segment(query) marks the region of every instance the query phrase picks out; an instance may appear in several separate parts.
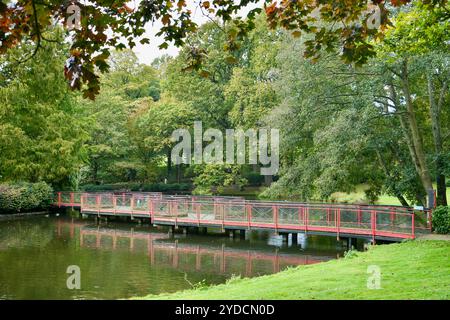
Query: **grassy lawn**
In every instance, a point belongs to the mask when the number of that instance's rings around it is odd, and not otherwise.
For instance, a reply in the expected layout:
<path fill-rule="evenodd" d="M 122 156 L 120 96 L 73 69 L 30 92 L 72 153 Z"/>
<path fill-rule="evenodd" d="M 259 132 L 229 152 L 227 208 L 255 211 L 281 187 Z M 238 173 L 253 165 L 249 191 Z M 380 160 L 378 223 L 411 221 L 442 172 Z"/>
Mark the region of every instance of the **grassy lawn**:
<path fill-rule="evenodd" d="M 364 191 L 366 187 L 363 185 L 361 185 L 356 188 L 355 192 L 349 193 L 337 192 L 332 195 L 332 197 L 336 202 L 343 203 L 351 203 L 366 202 L 365 197 Z M 379 201 L 378 199 L 377 204 L 388 205 L 401 205 L 399 201 L 396 197 L 387 195 L 380 195 Z M 450 187 L 447 187 L 447 198 L 450 198 Z M 436 188 L 436 186 L 433 187 Z"/>
<path fill-rule="evenodd" d="M 394 244 L 374 246 L 366 252 L 358 253 L 350 258 L 344 258 L 314 265 L 301 266 L 284 271 L 277 274 L 249 279 L 234 279 L 225 284 L 179 292 L 171 294 L 151 295 L 143 299 L 272 299 L 450 299 L 450 241 L 421 241 L 417 240 Z M 369 275 L 366 270 L 371 265 L 379 266 L 381 273 L 381 289 L 367 289 L 367 282 Z"/>
<path fill-rule="evenodd" d="M 362 185 L 357 186 L 355 191 L 350 193 L 340 192 L 336 192 L 331 195 L 331 199 L 335 202 L 340 203 L 367 203 L 364 191 L 368 186 L 362 184 Z M 243 191 L 237 191 L 231 188 L 226 188 L 222 194 L 223 195 L 228 195 L 241 196 L 246 197 L 250 199 L 258 199 L 258 194 L 262 192 L 266 187 L 245 187 Z M 383 193 L 375 204 L 386 205 L 401 205 L 396 197 L 384 194 Z M 450 186 L 447 189 L 447 196 L 450 200 Z"/>

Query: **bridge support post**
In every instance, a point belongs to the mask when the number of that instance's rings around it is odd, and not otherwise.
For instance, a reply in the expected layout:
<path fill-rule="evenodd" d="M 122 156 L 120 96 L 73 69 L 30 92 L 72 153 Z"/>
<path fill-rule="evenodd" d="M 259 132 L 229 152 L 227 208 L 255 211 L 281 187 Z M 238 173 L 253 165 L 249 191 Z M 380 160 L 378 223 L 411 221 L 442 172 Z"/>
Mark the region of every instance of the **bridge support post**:
<path fill-rule="evenodd" d="M 279 232 L 278 231 L 278 235 L 281 236 L 283 242 L 288 242 L 289 238 L 289 233 Z"/>
<path fill-rule="evenodd" d="M 354 248 L 356 249 L 357 247 L 357 238 L 354 238 L 350 237 L 348 238 L 347 239 L 347 249 L 350 250 Z"/>
<path fill-rule="evenodd" d="M 226 235 L 230 237 L 230 238 L 234 238 L 234 229 L 225 229 L 225 231 Z"/>
<path fill-rule="evenodd" d="M 292 238 L 292 244 L 298 244 L 298 241 L 299 233 L 293 233 L 291 234 Z"/>
<path fill-rule="evenodd" d="M 293 243 L 293 235 L 292 233 L 288 233 L 286 236 L 287 243 L 288 247 L 291 247 Z"/>
<path fill-rule="evenodd" d="M 239 235 L 241 239 L 245 239 L 246 237 L 246 230 L 242 229 L 240 230 L 239 231 Z"/>
<path fill-rule="evenodd" d="M 297 243 L 302 249 L 306 249 L 307 245 L 307 237 L 306 233 L 297 233 Z"/>

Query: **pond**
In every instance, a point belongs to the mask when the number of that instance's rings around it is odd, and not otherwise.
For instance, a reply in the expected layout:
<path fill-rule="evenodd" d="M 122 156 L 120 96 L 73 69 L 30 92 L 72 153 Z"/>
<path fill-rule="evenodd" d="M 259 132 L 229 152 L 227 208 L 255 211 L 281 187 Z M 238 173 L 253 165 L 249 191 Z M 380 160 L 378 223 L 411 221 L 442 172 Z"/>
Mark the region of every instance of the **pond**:
<path fill-rule="evenodd" d="M 283 241 L 278 237 L 265 232 L 248 232 L 245 237 L 237 236 L 231 238 L 215 230 L 209 230 L 207 235 L 172 233 L 168 229 L 133 223 L 119 222 L 97 224 L 94 220 L 62 214 L 61 216 L 49 215 L 4 221 L 0 221 L 0 299 L 117 299 L 189 289 L 193 286 L 224 283 L 232 277 L 251 277 L 275 273 L 292 266 L 317 263 L 342 257 L 345 250 L 342 243 L 331 237 L 308 236 L 299 238 L 299 242 Z M 72 274 L 67 272 L 69 266 L 78 266 L 80 271 L 80 289 L 69 289 L 66 282 Z"/>

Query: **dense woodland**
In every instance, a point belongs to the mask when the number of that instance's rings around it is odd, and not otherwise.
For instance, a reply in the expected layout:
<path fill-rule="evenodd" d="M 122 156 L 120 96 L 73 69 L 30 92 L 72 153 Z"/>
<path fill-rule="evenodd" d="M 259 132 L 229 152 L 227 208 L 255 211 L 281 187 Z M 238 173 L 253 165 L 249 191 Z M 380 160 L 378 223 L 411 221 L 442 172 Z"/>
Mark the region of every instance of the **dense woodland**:
<path fill-rule="evenodd" d="M 83 185 L 172 183 L 189 183 L 200 193 L 216 192 L 225 186 L 268 185 L 261 197 L 327 200 L 336 191 L 347 192 L 362 184 L 367 185 L 366 198 L 372 203 L 383 193 L 397 197 L 403 205 L 426 204 L 427 190 L 436 188 L 438 204 L 446 204 L 446 179 L 450 174 L 450 21 L 444 17 L 449 7 L 429 9 L 418 3 L 394 9 L 393 25 L 385 31 L 385 37 L 370 42 L 376 53 L 363 65 L 345 62 L 335 50 L 320 48 L 320 60 L 303 56 L 310 45 L 308 36 L 297 37 L 282 29 L 270 28 L 262 12 L 255 20 L 255 26 L 234 51 L 224 50 L 228 43 L 225 24 L 214 21 L 202 25 L 188 40 L 177 57 L 162 56 L 149 65 L 140 64 L 134 53 L 127 49 L 113 51 L 108 59 L 110 70 L 101 76 L 101 90 L 93 102 L 77 91 L 71 91 L 61 70 L 71 49 L 64 40 L 65 32 L 57 27 L 46 30 L 47 35 L 59 41 L 45 43 L 34 58 L 18 64 L 17 59 L 29 50 L 26 42 L 0 57 L 0 182 L 47 182 L 57 189 L 79 190 Z M 171 165 L 170 153 L 174 143 L 170 138 L 172 131 L 179 128 L 192 129 L 194 120 L 202 120 L 205 128 L 279 128 L 281 136 L 279 174 L 269 179 L 259 176 L 259 168 L 249 165 Z M 192 68 L 192 50 L 195 46 L 206 57 L 199 68 Z"/>

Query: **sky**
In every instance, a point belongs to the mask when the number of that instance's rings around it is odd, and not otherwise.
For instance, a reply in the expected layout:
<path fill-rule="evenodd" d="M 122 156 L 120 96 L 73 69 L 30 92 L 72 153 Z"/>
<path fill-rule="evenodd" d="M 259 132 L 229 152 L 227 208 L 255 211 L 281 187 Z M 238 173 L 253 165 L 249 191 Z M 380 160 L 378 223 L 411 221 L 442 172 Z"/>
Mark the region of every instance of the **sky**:
<path fill-rule="evenodd" d="M 156 37 L 156 34 L 162 26 L 161 22 L 157 21 L 154 25 L 148 24 L 146 27 L 146 32 L 144 36 L 150 39 L 150 44 L 141 45 L 138 41 L 136 47 L 132 49 L 135 52 L 141 63 L 150 64 L 156 58 L 164 54 L 168 54 L 174 56 L 178 55 L 179 49 L 172 45 L 169 45 L 168 49 L 161 50 L 157 47 L 164 41 L 161 37 Z M 199 25 L 209 21 L 208 17 L 203 16 L 202 12 L 198 7 L 198 0 L 187 0 L 187 5 L 193 14 L 193 20 Z M 237 13 L 238 16 L 245 16 L 247 12 L 256 7 L 262 7 L 263 0 L 259 0 L 261 1 L 255 5 L 249 6 Z M 130 7 L 138 5 L 140 1 L 135 1 L 130 3 Z"/>

